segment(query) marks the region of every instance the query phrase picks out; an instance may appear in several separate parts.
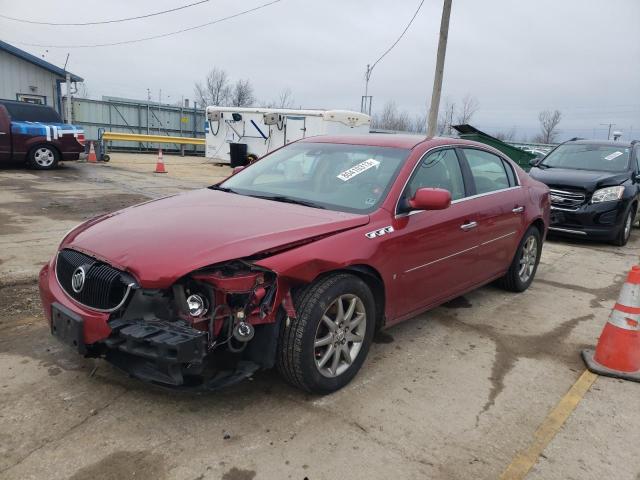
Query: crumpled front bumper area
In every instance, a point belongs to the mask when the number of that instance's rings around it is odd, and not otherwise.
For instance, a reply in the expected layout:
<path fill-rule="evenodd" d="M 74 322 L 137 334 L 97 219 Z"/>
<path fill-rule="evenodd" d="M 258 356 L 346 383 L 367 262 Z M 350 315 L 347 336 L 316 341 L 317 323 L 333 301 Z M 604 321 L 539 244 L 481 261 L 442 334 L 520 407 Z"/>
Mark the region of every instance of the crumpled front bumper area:
<path fill-rule="evenodd" d="M 108 323 L 112 330 L 111 336 L 102 343 L 107 349 L 104 354 L 105 359 L 124 372 L 143 381 L 164 387 L 185 390 L 216 390 L 238 382 L 252 375 L 260 367 L 257 363 L 228 358 L 220 352 L 208 352 L 208 334 L 188 326 L 160 320 L 139 320 L 135 321 L 115 320 Z"/>
<path fill-rule="evenodd" d="M 116 308 L 100 311 L 86 305 L 93 297 L 75 298 L 66 291 L 55 274 L 55 257 L 40 273 L 40 291 L 44 309 L 51 326 L 51 333 L 61 341 L 85 356 L 103 358 L 135 378 L 164 387 L 185 390 L 216 390 L 247 378 L 259 369 L 274 367 L 279 327 L 284 310 L 279 308 L 290 295 L 289 290 L 277 284 L 273 273 L 262 269 L 251 270 L 244 264 L 225 265 L 211 272 L 199 272 L 177 282 L 169 289 L 145 289 L 128 284 L 126 295 L 113 296 Z M 199 296 L 205 307 L 196 317 L 188 313 L 187 296 Z M 81 266 L 91 273 L 92 259 L 83 255 L 63 277 L 67 279 Z M 87 295 L 101 290 L 89 282 Z M 72 251 L 69 255 L 82 255 Z"/>

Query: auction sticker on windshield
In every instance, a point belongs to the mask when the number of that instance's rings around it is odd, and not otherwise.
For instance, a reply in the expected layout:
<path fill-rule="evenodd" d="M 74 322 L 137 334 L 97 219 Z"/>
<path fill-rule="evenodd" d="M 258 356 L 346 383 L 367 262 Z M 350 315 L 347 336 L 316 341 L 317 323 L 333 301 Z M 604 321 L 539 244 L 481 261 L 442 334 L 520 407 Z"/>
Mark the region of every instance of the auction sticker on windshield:
<path fill-rule="evenodd" d="M 607 156 L 604 157 L 604 159 L 609 161 L 613 160 L 618 157 L 622 155 L 623 155 L 623 153 L 619 151 L 616 151 Z"/>
<path fill-rule="evenodd" d="M 365 171 L 371 168 L 380 166 L 380 162 L 376 160 L 372 159 L 368 159 L 340 173 L 337 178 L 343 181 L 347 181 Z"/>

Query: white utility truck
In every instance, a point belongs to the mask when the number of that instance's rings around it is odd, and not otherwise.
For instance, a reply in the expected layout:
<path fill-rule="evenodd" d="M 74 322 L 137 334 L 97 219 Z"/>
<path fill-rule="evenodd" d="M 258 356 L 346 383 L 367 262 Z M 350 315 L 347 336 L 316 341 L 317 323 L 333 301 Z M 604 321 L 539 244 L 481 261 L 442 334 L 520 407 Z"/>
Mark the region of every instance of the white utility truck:
<path fill-rule="evenodd" d="M 367 114 L 343 110 L 304 110 L 207 106 L 206 112 L 207 120 L 205 129 L 206 135 L 206 157 L 217 163 L 238 165 L 249 155 L 259 158 L 273 150 L 292 142 L 310 136 L 344 134 L 369 134 L 371 120 Z"/>

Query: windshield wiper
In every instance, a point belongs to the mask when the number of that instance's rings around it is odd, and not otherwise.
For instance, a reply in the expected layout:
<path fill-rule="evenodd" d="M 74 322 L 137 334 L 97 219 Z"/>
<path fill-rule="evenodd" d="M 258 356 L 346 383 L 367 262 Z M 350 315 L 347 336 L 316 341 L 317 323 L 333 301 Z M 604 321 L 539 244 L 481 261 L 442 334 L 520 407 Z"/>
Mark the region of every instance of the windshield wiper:
<path fill-rule="evenodd" d="M 286 203 L 290 203 L 295 204 L 321 209 L 325 209 L 325 207 L 312 202 L 297 199 L 283 195 L 272 195 L 268 196 L 256 195 L 250 195 L 258 198 Z"/>
<path fill-rule="evenodd" d="M 213 185 L 207 188 L 228 193 L 232 193 L 237 194 L 238 192 L 228 187 L 224 187 L 217 185 Z"/>

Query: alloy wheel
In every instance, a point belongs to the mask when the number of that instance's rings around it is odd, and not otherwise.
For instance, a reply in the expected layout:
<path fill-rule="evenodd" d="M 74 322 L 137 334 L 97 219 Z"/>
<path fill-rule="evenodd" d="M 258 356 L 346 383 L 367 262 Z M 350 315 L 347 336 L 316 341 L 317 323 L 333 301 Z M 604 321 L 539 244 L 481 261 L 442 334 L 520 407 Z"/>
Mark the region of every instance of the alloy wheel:
<path fill-rule="evenodd" d="M 538 254 L 537 243 L 536 239 L 533 235 L 528 237 L 523 246 L 521 256 L 519 262 L 519 269 L 518 273 L 520 280 L 524 283 L 528 282 L 533 273 L 535 267 Z"/>
<path fill-rule="evenodd" d="M 42 167 L 49 167 L 53 164 L 55 160 L 55 156 L 53 152 L 49 148 L 41 147 L 36 150 L 34 154 L 34 159 L 37 164 Z"/>
<path fill-rule="evenodd" d="M 363 301 L 357 296 L 352 294 L 344 294 L 335 299 L 325 311 L 317 329 L 314 341 L 314 354 L 316 367 L 323 376 L 331 378 L 338 376 L 348 369 L 358 355 L 363 344 L 367 324 L 366 317 L 366 312 Z"/>

